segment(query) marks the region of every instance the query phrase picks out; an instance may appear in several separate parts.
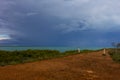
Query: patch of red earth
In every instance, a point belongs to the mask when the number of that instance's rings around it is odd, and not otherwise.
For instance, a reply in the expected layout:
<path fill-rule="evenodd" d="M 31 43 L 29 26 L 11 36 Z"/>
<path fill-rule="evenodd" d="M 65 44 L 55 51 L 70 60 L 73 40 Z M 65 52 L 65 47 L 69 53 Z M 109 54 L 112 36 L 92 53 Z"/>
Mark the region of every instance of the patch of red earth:
<path fill-rule="evenodd" d="M 95 52 L 82 54 L 73 55 L 61 58 L 59 58 L 48 60 L 40 61 L 29 63 L 15 65 L 11 65 L 3 67 L 0 67 L 0 80 L 120 80 L 120 64 L 116 63 L 113 61 L 112 60 L 108 54 L 106 56 L 102 56 L 102 51 L 97 51 L 99 52 Z"/>

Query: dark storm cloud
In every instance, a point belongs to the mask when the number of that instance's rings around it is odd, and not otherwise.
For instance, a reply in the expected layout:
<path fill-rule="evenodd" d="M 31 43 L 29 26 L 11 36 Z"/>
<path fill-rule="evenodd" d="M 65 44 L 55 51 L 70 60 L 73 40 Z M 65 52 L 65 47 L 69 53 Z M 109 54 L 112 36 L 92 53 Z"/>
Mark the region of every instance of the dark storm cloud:
<path fill-rule="evenodd" d="M 96 44 L 101 45 L 102 43 L 106 45 L 112 41 L 117 41 L 118 39 L 118 35 L 114 36 L 114 37 L 109 35 L 115 34 L 117 30 L 120 30 L 120 14 L 119 7 L 120 7 L 119 3 L 120 1 L 118 0 L 111 1 L 107 0 L 0 0 L 0 35 L 6 35 L 10 37 L 10 38 L 11 39 L 4 42 L 9 43 L 23 45 L 51 45 L 83 45 L 91 45 Z M 91 41 L 95 41 L 92 44 Z"/>

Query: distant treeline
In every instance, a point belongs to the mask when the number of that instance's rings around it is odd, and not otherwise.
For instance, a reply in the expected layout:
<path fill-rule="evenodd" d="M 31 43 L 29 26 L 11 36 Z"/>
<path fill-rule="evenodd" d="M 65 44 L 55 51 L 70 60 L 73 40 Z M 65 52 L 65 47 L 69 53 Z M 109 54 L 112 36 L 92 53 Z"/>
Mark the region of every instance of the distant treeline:
<path fill-rule="evenodd" d="M 64 52 L 60 52 L 56 50 L 34 50 L 28 49 L 30 50 L 16 51 L 8 51 L 0 50 L 0 66 L 10 65 L 11 64 L 15 64 L 29 62 L 40 60 L 42 60 L 54 58 L 66 56 L 70 55 L 79 54 L 77 50 L 66 51 Z M 95 50 L 83 50 L 79 53 L 83 53 L 92 52 Z"/>

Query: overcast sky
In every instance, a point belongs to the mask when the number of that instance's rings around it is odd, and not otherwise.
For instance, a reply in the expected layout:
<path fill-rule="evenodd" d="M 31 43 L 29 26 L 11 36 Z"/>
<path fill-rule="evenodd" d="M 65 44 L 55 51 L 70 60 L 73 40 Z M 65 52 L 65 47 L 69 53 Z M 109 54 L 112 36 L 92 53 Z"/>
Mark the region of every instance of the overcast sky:
<path fill-rule="evenodd" d="M 3 45 L 30 45 L 51 46 L 73 46 L 88 47 L 93 46 L 91 47 L 97 46 L 101 46 L 103 47 L 110 46 L 112 42 L 119 42 L 120 40 L 120 0 L 0 0 L 0 44 Z"/>

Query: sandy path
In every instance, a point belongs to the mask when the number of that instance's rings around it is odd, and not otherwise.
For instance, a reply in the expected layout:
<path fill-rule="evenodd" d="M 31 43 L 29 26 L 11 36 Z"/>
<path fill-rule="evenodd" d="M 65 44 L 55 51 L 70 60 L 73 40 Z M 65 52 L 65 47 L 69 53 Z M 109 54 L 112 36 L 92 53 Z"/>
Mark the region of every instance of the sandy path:
<path fill-rule="evenodd" d="M 100 51 L 98 52 L 96 52 L 81 54 L 74 55 L 61 58 L 59 58 L 48 60 L 40 61 L 29 63 L 14 65 L 7 66 L 3 67 L 0 67 L 0 80 L 120 80 L 120 64 L 113 62 L 109 55 L 107 53 L 107 56 L 102 56 L 102 52 Z"/>

